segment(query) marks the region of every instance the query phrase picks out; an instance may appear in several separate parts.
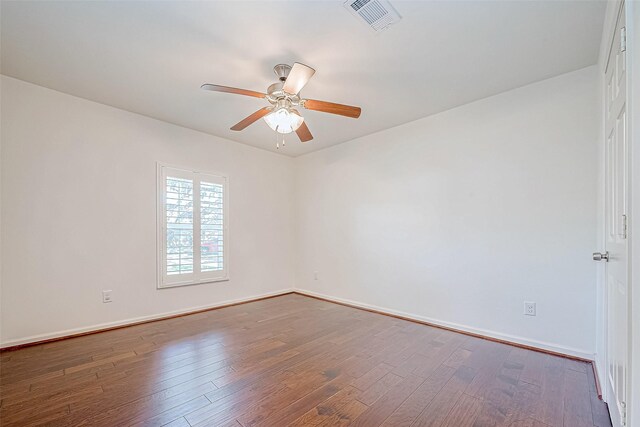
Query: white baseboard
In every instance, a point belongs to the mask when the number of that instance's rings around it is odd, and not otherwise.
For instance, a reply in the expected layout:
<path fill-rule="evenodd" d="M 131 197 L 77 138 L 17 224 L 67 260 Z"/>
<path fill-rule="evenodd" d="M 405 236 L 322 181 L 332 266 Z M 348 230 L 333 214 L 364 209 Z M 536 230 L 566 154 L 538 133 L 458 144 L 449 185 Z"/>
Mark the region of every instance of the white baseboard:
<path fill-rule="evenodd" d="M 143 322 L 157 320 L 178 315 L 221 307 L 294 292 L 304 295 L 313 296 L 332 301 L 381 312 L 460 331 L 488 337 L 575 357 L 594 361 L 594 354 L 586 351 L 546 342 L 529 339 L 484 329 L 477 328 L 391 309 L 368 304 L 301 289 L 290 288 L 277 291 L 238 299 L 222 301 L 217 303 L 199 306 L 168 312 L 105 323 L 44 334 L 30 336 L 0 343 L 0 349 L 59 338 L 135 324 Z"/>
<path fill-rule="evenodd" d="M 420 322 L 423 322 L 451 329 L 522 345 L 578 358 L 593 361 L 595 357 L 593 353 L 583 350 L 552 343 L 540 341 L 469 326 L 441 320 L 428 317 L 363 303 L 306 290 L 294 288 L 294 292 L 304 295 L 316 297 L 365 309 L 374 310 L 379 312 L 402 317 Z"/>
<path fill-rule="evenodd" d="M 217 308 L 229 305 L 237 304 L 251 301 L 286 294 L 294 291 L 290 288 L 263 294 L 231 300 L 222 301 L 214 304 L 205 305 L 140 317 L 133 318 L 112 322 L 96 324 L 89 326 L 71 329 L 44 334 L 29 336 L 4 342 L 0 342 L 0 349 L 54 339 L 92 332 L 96 332 L 117 327 L 126 326 L 166 318 L 183 314 Z"/>

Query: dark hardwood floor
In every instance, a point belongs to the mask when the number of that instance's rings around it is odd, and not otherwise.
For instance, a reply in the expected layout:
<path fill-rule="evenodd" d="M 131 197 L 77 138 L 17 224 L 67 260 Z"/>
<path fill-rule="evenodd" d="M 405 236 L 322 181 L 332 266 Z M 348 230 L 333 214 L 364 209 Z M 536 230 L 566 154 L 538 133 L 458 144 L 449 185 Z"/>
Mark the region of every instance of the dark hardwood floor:
<path fill-rule="evenodd" d="M 62 426 L 237 426 L 482 426 L 540 427 L 545 426 L 611 426 L 606 407 L 597 397 L 591 365 L 297 295 L 290 295 L 1 353 L 0 396 L 0 423 L 3 427 L 35 425 Z"/>

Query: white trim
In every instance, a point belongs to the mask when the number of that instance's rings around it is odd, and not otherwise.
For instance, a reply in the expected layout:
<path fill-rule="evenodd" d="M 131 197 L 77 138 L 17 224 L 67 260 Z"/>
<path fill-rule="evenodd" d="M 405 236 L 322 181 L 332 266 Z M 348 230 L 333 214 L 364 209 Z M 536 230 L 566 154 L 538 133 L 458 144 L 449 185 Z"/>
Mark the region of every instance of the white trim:
<path fill-rule="evenodd" d="M 461 331 L 484 336 L 540 349 L 593 361 L 595 354 L 585 350 L 568 347 L 562 345 L 540 341 L 493 331 L 441 320 L 373 305 L 363 303 L 310 291 L 296 288 L 294 288 L 294 292 L 304 295 L 319 297 L 333 302 L 342 303 L 366 309 L 369 309 L 392 315 L 401 316 L 410 319 Z"/>
<path fill-rule="evenodd" d="M 603 28 L 601 36 L 601 40 L 598 57 L 598 62 L 600 67 L 600 71 L 604 74 L 608 63 L 608 57 L 610 49 L 615 33 L 615 26 L 620 8 L 624 0 L 611 0 L 607 2 L 604 20 Z"/>
<path fill-rule="evenodd" d="M 168 317 L 204 310 L 213 309 L 228 305 L 248 302 L 269 297 L 279 296 L 293 292 L 292 288 L 236 299 L 222 301 L 214 304 L 210 304 L 156 314 L 117 321 L 104 323 L 83 327 L 64 330 L 51 333 L 29 336 L 24 338 L 16 339 L 4 342 L 0 342 L 0 349 L 24 344 L 69 336 L 82 333 L 98 331 L 115 327 L 126 326 L 142 322 L 156 320 L 161 320 Z"/>
<path fill-rule="evenodd" d="M 348 304 L 357 307 L 374 310 L 384 313 L 394 315 L 462 331 L 485 336 L 567 355 L 593 360 L 594 354 L 586 351 L 549 343 L 472 327 L 381 307 L 301 289 L 295 288 L 288 288 L 272 292 L 210 304 L 134 318 L 59 331 L 51 333 L 30 336 L 0 343 L 0 349 L 20 345 L 78 334 L 134 324 L 147 321 L 158 320 L 172 316 L 204 310 L 213 309 L 228 305 L 249 302 L 264 298 L 278 296 L 294 292 L 304 295 L 321 298 L 338 303 Z"/>
<path fill-rule="evenodd" d="M 614 13 L 613 16 L 606 16 L 607 21 L 604 26 L 602 37 L 605 43 L 602 50 L 601 55 L 604 55 L 603 67 L 602 71 L 605 75 L 608 69 L 611 51 L 616 48 L 613 44 L 615 39 L 617 23 L 621 17 L 622 7 L 626 0 L 614 0 L 609 3 L 615 7 L 611 9 Z M 607 15 L 609 11 L 607 9 L 605 15 Z"/>

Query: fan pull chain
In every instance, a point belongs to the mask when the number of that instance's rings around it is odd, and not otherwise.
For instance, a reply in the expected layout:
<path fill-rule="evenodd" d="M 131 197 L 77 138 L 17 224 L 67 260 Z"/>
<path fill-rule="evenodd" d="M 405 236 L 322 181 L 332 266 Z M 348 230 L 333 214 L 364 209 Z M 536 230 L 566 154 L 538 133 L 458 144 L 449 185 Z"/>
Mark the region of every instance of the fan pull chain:
<path fill-rule="evenodd" d="M 280 148 L 280 144 L 279 135 L 282 135 L 282 147 L 285 147 L 285 135 L 278 132 L 279 126 L 280 125 L 276 125 L 275 133 L 276 135 L 276 148 L 278 149 Z"/>

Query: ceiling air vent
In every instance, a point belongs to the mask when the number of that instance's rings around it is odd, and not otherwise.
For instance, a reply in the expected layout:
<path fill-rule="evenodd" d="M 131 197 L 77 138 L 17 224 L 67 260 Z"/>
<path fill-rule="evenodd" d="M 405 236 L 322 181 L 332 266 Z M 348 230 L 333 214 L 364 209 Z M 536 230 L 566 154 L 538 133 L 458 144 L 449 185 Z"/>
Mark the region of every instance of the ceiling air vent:
<path fill-rule="evenodd" d="M 401 19 L 399 14 L 387 0 L 347 0 L 344 5 L 351 13 L 362 20 L 362 21 L 376 32 L 384 30 Z"/>

